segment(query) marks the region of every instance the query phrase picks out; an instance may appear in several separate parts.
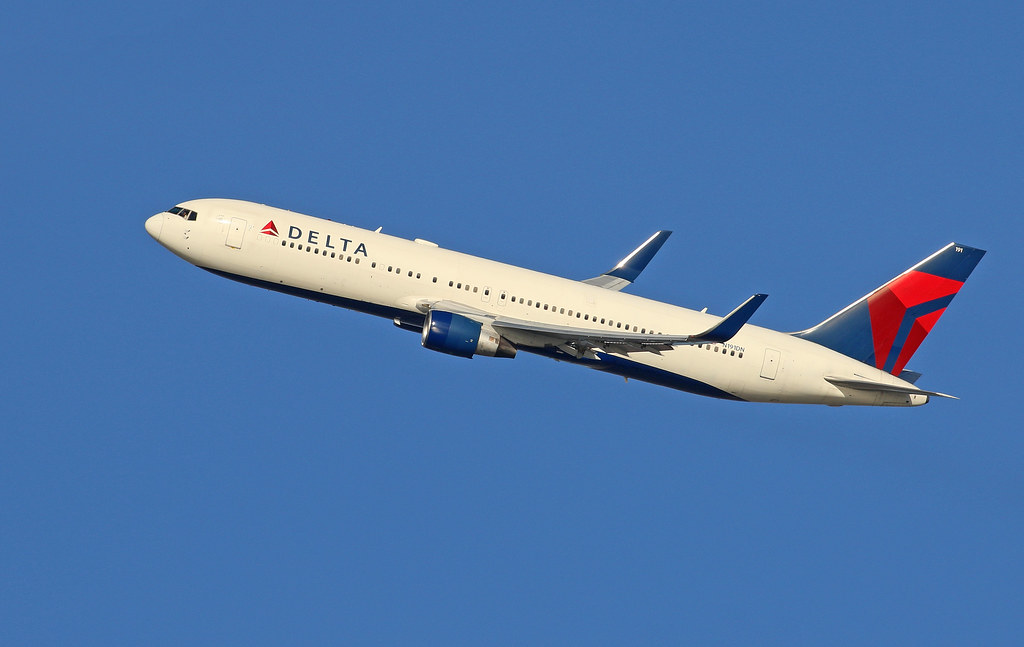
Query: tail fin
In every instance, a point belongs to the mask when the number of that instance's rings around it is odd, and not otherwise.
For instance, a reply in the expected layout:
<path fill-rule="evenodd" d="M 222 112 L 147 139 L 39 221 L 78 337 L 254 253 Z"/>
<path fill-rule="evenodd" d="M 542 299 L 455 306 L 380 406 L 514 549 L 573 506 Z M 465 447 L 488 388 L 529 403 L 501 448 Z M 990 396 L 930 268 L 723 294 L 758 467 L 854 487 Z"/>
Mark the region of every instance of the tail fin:
<path fill-rule="evenodd" d="M 793 335 L 822 345 L 898 376 L 983 256 L 986 251 L 951 243 L 874 291 L 814 327 Z"/>

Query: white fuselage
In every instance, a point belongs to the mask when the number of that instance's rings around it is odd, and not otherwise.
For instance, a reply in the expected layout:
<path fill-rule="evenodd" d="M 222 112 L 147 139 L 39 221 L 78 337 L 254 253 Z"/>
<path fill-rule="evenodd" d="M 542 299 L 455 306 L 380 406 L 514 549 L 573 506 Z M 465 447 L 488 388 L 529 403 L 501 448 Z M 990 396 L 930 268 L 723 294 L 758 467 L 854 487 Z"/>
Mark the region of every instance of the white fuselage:
<path fill-rule="evenodd" d="M 193 221 L 168 213 L 156 214 L 147 223 L 147 230 L 163 245 L 192 264 L 236 280 L 382 316 L 414 328 L 425 320 L 420 304 L 439 301 L 456 302 L 492 315 L 579 328 L 669 334 L 688 334 L 707 329 L 721 319 L 716 316 L 445 249 L 424 241 L 412 241 L 263 205 L 236 200 L 204 199 L 180 204 L 200 215 Z M 527 332 L 512 340 L 519 349 L 584 364 L 600 370 L 705 395 L 759 402 L 912 406 L 927 403 L 927 396 L 839 388 L 824 379 L 830 375 L 857 376 L 879 382 L 911 386 L 895 376 L 804 339 L 747 324 L 726 344 L 680 345 L 663 352 L 603 353 L 579 359 L 551 346 L 533 345 Z"/>

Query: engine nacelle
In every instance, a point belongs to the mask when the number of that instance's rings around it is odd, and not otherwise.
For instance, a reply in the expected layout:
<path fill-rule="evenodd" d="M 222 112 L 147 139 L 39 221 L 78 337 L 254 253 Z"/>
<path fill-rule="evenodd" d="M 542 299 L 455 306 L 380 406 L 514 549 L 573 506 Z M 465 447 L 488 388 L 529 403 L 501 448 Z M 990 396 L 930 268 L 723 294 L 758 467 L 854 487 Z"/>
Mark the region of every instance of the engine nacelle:
<path fill-rule="evenodd" d="M 429 349 L 470 359 L 473 355 L 513 358 L 518 350 L 509 342 L 496 333 L 491 327 L 461 315 L 445 311 L 431 310 L 427 315 L 422 331 L 422 345 Z"/>

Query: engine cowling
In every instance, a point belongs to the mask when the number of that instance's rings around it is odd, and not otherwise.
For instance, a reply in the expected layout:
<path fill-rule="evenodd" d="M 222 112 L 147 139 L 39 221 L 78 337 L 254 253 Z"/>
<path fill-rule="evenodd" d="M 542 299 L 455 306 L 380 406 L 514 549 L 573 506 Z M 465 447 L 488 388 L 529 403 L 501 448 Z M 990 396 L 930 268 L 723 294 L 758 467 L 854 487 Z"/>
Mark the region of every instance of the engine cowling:
<path fill-rule="evenodd" d="M 491 327 L 461 315 L 445 311 L 431 310 L 427 315 L 422 332 L 422 346 L 436 351 L 467 358 L 477 355 L 511 358 L 515 356 L 517 351 L 514 345 L 496 333 Z"/>

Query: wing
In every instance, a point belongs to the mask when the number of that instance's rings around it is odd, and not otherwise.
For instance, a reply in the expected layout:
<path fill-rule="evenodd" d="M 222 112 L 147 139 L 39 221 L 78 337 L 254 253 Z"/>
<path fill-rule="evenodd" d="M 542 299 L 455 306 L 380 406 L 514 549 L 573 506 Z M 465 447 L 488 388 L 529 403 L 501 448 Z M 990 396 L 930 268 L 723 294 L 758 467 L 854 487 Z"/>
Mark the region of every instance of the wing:
<path fill-rule="evenodd" d="M 515 345 L 540 348 L 556 347 L 581 357 L 588 355 L 593 356 L 593 350 L 622 354 L 637 352 L 659 352 L 672 349 L 676 345 L 707 343 L 722 343 L 731 339 L 750 318 L 768 296 L 764 294 L 755 294 L 709 329 L 694 334 L 668 335 L 635 333 L 542 323 L 532 321 L 492 315 L 471 307 L 452 301 L 439 301 L 428 306 L 432 310 L 443 310 L 460 314 L 489 325 Z"/>
<path fill-rule="evenodd" d="M 668 238 L 672 232 L 663 230 L 657 232 L 607 272 L 597 277 L 584 280 L 581 282 L 616 291 L 619 291 L 633 283 Z"/>

